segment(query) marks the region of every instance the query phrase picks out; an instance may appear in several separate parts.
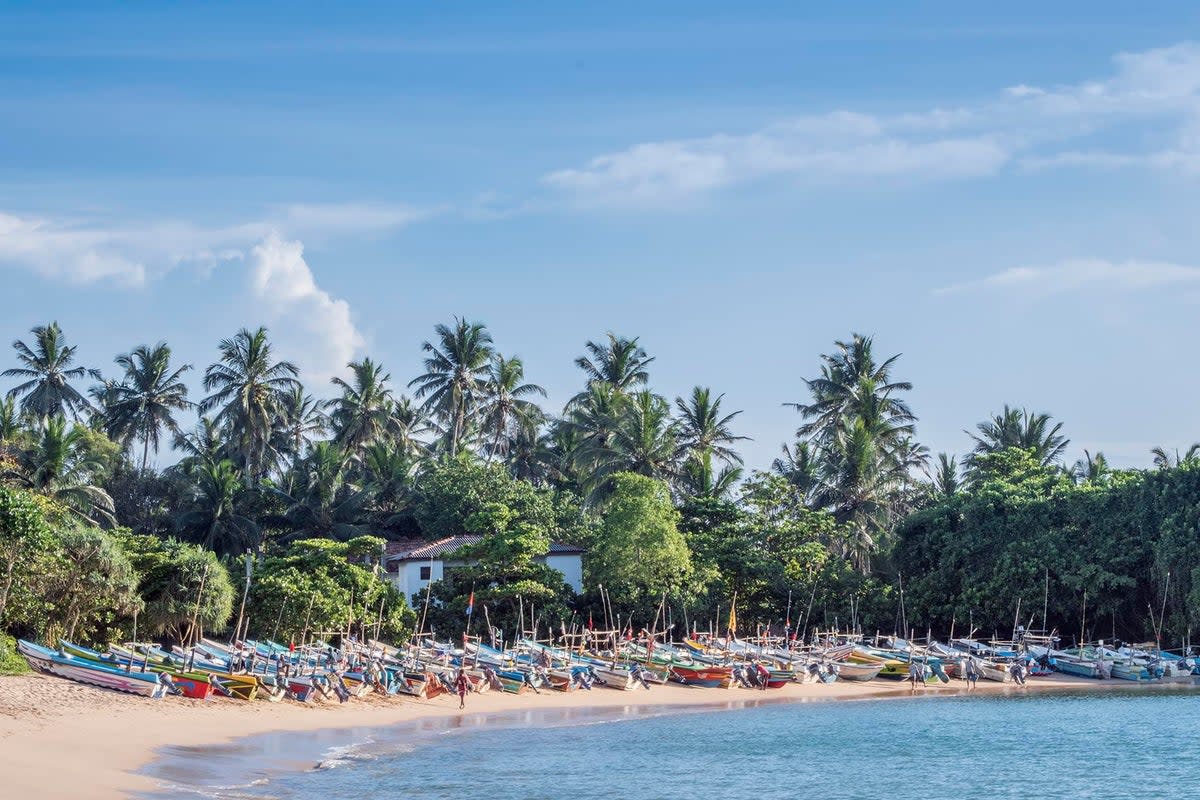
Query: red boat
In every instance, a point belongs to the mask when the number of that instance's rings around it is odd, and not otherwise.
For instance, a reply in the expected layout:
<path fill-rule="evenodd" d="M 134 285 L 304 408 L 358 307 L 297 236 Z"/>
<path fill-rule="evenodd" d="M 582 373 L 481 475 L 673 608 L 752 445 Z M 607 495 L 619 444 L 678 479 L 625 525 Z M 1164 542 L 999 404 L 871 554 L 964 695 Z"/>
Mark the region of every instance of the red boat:
<path fill-rule="evenodd" d="M 693 666 L 671 665 L 669 669 L 673 680 L 685 685 L 715 688 L 720 686 L 730 680 L 732 673 L 732 668 L 713 665 Z"/>

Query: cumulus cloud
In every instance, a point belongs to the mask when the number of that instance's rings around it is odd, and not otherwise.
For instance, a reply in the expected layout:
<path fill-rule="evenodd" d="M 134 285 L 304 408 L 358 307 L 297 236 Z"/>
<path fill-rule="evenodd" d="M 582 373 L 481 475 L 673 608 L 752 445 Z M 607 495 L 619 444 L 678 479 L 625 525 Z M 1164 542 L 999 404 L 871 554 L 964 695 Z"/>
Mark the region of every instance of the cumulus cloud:
<path fill-rule="evenodd" d="M 72 285 L 104 284 L 124 289 L 143 289 L 173 270 L 189 266 L 205 276 L 222 267 L 244 271 L 251 294 L 270 319 L 281 348 L 320 380 L 341 369 L 363 345 L 363 338 L 353 323 L 349 304 L 322 289 L 303 255 L 302 236 L 330 238 L 396 229 L 423 218 L 427 212 L 408 207 L 365 204 L 299 204 L 282 207 L 258 220 L 238 225 L 209 227 L 174 220 L 122 221 L 60 217 L 54 218 L 0 212 L 0 268 L 20 269 Z"/>
<path fill-rule="evenodd" d="M 1016 163 L 1027 169 L 1138 166 L 1200 174 L 1200 45 L 1188 42 L 1164 48 L 1114 56 L 1112 73 L 1104 79 L 1047 87 L 1018 83 L 973 106 L 950 109 L 938 108 L 886 115 L 846 111 L 801 116 L 747 132 L 639 143 L 545 175 L 542 182 L 584 204 L 625 203 L 669 203 L 736 184 L 775 176 L 814 182 L 862 181 L 869 179 L 949 180 L 988 177 Z M 1139 148 L 1124 152 L 1111 144 L 1132 125 Z"/>
<path fill-rule="evenodd" d="M 282 349 L 300 363 L 306 373 L 324 382 L 354 357 L 364 344 L 364 339 L 352 321 L 349 303 L 332 296 L 318 285 L 311 269 L 303 257 L 303 245 L 298 241 L 286 241 L 272 233 L 251 249 L 249 258 L 251 290 L 260 308 L 265 310 L 272 324 L 283 322 Z"/>
<path fill-rule="evenodd" d="M 1077 259 L 1039 267 L 1014 267 L 977 280 L 952 285 L 936 290 L 936 294 L 951 294 L 967 292 L 1006 292 L 1028 296 L 1045 296 L 1070 292 L 1089 291 L 1127 292 L 1174 286 L 1200 284 L 1200 268 L 1164 262 L 1146 261 L 1128 261 L 1119 263 L 1098 259 Z"/>

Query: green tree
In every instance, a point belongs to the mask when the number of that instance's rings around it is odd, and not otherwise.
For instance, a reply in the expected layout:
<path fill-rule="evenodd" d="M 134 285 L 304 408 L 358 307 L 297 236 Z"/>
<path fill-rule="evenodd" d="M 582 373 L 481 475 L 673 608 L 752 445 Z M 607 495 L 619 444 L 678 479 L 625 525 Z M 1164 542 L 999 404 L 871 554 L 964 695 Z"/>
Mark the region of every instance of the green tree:
<path fill-rule="evenodd" d="M 679 396 L 675 402 L 679 415 L 679 445 L 684 455 L 709 453 L 725 464 L 742 464 L 742 457 L 731 447 L 735 442 L 749 440 L 746 436 L 735 435 L 731 428 L 734 419 L 743 412 L 737 411 L 722 415 L 721 405 L 725 394 L 714 396 L 708 387 L 695 386 L 688 401 Z"/>
<path fill-rule="evenodd" d="M 222 631 L 231 619 L 236 593 L 227 570 L 213 551 L 172 539 L 126 533 L 119 537 L 120 544 L 139 575 L 138 592 L 144 603 L 138 618 L 139 630 L 154 635 L 165 635 L 177 642 L 189 641 L 193 634 L 191 628 L 194 619 L 203 631 Z"/>
<path fill-rule="evenodd" d="M 105 644 L 109 641 L 108 632 L 142 605 L 138 593 L 138 575 L 115 539 L 102 531 L 92 528 L 68 526 L 59 531 L 59 564 L 50 583 L 49 604 L 53 611 L 51 631 L 61 631 L 65 639 Z"/>
<path fill-rule="evenodd" d="M 272 432 L 290 393 L 298 384 L 298 368 L 290 361 L 275 361 L 265 327 L 254 330 L 242 329 L 232 338 L 222 340 L 219 344 L 220 360 L 207 368 L 203 383 L 205 390 L 211 392 L 198 406 L 202 415 L 217 409 L 215 421 L 229 432 L 242 459 L 245 477 L 249 485 L 257 485 L 266 471 L 268 452 Z"/>
<path fill-rule="evenodd" d="M 425 341 L 422 349 L 430 355 L 424 361 L 425 373 L 410 382 L 409 387 L 416 387 L 415 397 L 424 401 L 423 410 L 438 419 L 443 426 L 443 449 L 452 457 L 456 455 L 468 438 L 478 410 L 486 397 L 488 369 L 494 352 L 491 335 L 483 324 L 456 317 L 454 328 L 441 323 L 435 327 L 436 343 Z"/>
<path fill-rule="evenodd" d="M 22 412 L 40 419 L 69 414 L 77 420 L 81 412 L 91 411 L 91 405 L 81 393 L 69 383 L 90 376 L 99 380 L 100 375 L 98 371 L 80 366 L 74 366 L 76 347 L 67 345 L 65 336 L 56 321 L 47 325 L 34 327 L 31 331 L 34 337 L 32 347 L 21 340 L 14 341 L 13 346 L 21 366 L 5 370 L 2 377 L 14 377 L 21 381 L 6 393 L 9 398 L 21 397 Z"/>
<path fill-rule="evenodd" d="M 193 405 L 187 400 L 187 386 L 181 379 L 181 375 L 192 368 L 189 363 L 172 370 L 170 362 L 171 351 L 165 342 L 160 342 L 152 348 L 142 345 L 127 354 L 119 355 L 114 362 L 124 371 L 123 380 L 111 387 L 111 400 L 106 404 L 107 414 L 106 428 L 113 439 L 128 447 L 135 438 L 143 441 L 141 467 L 144 472 L 147 468 L 150 448 L 157 454 L 160 444 L 160 434 L 164 429 L 174 434 L 180 430 L 172 412 L 187 410 Z"/>
<path fill-rule="evenodd" d="M 7 477 L 23 487 L 47 496 L 89 524 L 115 525 L 113 500 L 100 485 L 106 476 L 111 462 L 117 454 L 117 447 L 101 434 L 76 424 L 70 426 L 62 415 L 47 419 L 32 449 L 19 453 L 14 467 L 6 472 Z"/>
<path fill-rule="evenodd" d="M 384 372 L 382 365 L 365 358 L 360 361 L 347 364 L 353 375 L 350 382 L 334 377 L 332 383 L 342 391 L 341 396 L 329 402 L 330 416 L 334 433 L 334 442 L 348 454 L 357 456 L 365 446 L 382 438 L 389 427 L 393 402 L 391 390 L 387 385 L 391 375 Z"/>
<path fill-rule="evenodd" d="M 331 639 L 348 630 L 361 638 L 374 638 L 377 632 L 386 641 L 406 641 L 414 628 L 415 616 L 403 597 L 377 569 L 385 542 L 375 537 L 361 537 L 347 542 L 337 542 L 325 539 L 295 541 L 284 551 L 263 559 L 251 589 L 248 612 L 251 632 L 259 637 L 298 642 L 305 637 Z"/>
<path fill-rule="evenodd" d="M 349 480 L 348 470 L 343 454 L 335 444 L 330 442 L 318 442 L 302 464 L 295 491 L 292 495 L 276 490 L 275 494 L 286 504 L 287 537 L 293 539 L 309 539 L 325 536 L 345 540 L 356 538 L 364 533 L 364 509 L 368 501 L 368 496 Z"/>
<path fill-rule="evenodd" d="M 664 595 L 677 595 L 683 590 L 693 571 L 690 553 L 686 541 L 678 529 L 680 515 L 672 503 L 669 488 L 663 481 L 632 473 L 619 473 L 613 476 L 613 488 L 606 504 L 604 516 L 585 560 L 585 578 L 589 588 L 604 587 L 618 604 L 635 613 L 640 620 L 648 621 Z"/>
<path fill-rule="evenodd" d="M 227 460 L 199 464 L 194 473 L 195 483 L 186 509 L 178 517 L 176 523 L 180 536 L 223 554 L 237 554 L 248 548 L 256 549 L 262 544 L 259 525 L 245 512 L 244 503 L 245 488 L 236 466 Z"/>
<path fill-rule="evenodd" d="M 57 541 L 46 518 L 48 501 L 29 492 L 0 484 L 0 630 L 29 625 L 34 615 L 27 611 L 31 605 L 39 602 L 43 592 L 39 590 L 50 568 L 49 562 L 57 547 Z"/>
<path fill-rule="evenodd" d="M 648 365 L 654 361 L 639 344 L 637 338 L 629 339 L 608 332 L 606 342 L 589 341 L 585 344 L 586 354 L 576 359 L 575 364 L 584 371 L 586 378 L 586 388 L 570 402 L 570 406 L 584 400 L 592 388 L 600 384 L 606 385 L 619 394 L 625 394 L 645 385 L 649 381 Z"/>
<path fill-rule="evenodd" d="M 1006 404 L 1000 413 L 977 425 L 977 434 L 968 433 L 975 443 L 972 453 L 967 458 L 968 467 L 973 467 L 975 460 L 980 456 L 1011 448 L 1032 450 L 1043 465 L 1058 464 L 1070 441 L 1061 434 L 1062 423 L 1054 423 L 1049 415 L 1011 407 Z"/>
<path fill-rule="evenodd" d="M 539 385 L 524 382 L 524 366 L 519 357 L 505 358 L 498 353 L 493 356 L 489 366 L 485 389 L 485 400 L 480 410 L 481 431 L 484 441 L 483 448 L 488 457 L 508 458 L 511 452 L 513 440 L 523 431 L 536 430 L 543 417 L 543 413 L 536 403 L 526 398 L 538 395 L 545 397 L 547 392 Z"/>

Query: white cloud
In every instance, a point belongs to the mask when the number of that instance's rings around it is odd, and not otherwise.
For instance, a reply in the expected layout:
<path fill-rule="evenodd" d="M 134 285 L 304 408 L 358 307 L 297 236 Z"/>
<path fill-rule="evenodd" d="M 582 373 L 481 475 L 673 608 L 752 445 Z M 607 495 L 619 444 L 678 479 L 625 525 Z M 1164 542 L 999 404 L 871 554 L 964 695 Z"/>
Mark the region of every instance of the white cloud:
<path fill-rule="evenodd" d="M 350 307 L 346 301 L 334 298 L 317 284 L 312 271 L 303 256 L 303 245 L 298 241 L 285 241 L 273 232 L 251 249 L 249 259 L 251 288 L 260 308 L 265 309 L 272 325 L 282 330 L 281 349 L 301 365 L 305 373 L 322 383 L 345 366 L 366 343 L 352 321 Z"/>
<path fill-rule="evenodd" d="M 987 177 L 1016 162 L 1026 169 L 1138 166 L 1200 175 L 1200 45 L 1188 42 L 1169 47 L 1114 56 L 1112 73 L 1107 78 L 1048 88 L 1020 83 L 974 106 L 879 115 L 846 110 L 801 116 L 747 132 L 641 143 L 590 159 L 581 166 L 553 171 L 542 180 L 582 204 L 671 203 L 728 186 L 774 176 L 824 183 L 873 179 L 945 180 Z M 1113 147 L 1132 126 L 1134 135 L 1124 137 L 1137 143 L 1132 152 Z"/>
<path fill-rule="evenodd" d="M 305 235 L 324 234 L 355 234 L 390 230 L 403 227 L 428 217 L 434 211 L 402 205 L 359 203 L 324 204 L 295 203 L 283 207 L 278 226 L 290 231 L 296 231 Z"/>
<path fill-rule="evenodd" d="M 936 290 L 936 294 L 951 294 L 964 292 L 981 291 L 1017 293 L 1023 296 L 1045 296 L 1070 292 L 1087 291 L 1128 292 L 1182 285 L 1200 285 L 1200 268 L 1164 262 L 1142 261 L 1129 261 L 1118 263 L 1097 259 L 1077 259 L 1040 267 L 1013 267 L 978 280 L 952 285 Z"/>
<path fill-rule="evenodd" d="M 49 279 L 76 285 L 106 284 L 127 289 L 144 288 L 174 269 L 187 265 L 206 277 L 217 267 L 244 269 L 257 306 L 266 311 L 282 349 L 321 381 L 343 367 L 364 344 L 345 300 L 335 298 L 320 287 L 304 256 L 300 236 L 330 238 L 396 229 L 422 218 L 427 212 L 409 207 L 362 204 L 298 204 L 284 207 L 260 221 L 224 227 L 206 227 L 179 221 L 108 222 L 104 220 L 37 217 L 0 212 L 0 267 L 23 269 Z"/>
<path fill-rule="evenodd" d="M 581 168 L 555 171 L 544 178 L 547 185 L 574 193 L 585 200 L 602 202 L 627 201 L 650 203 L 678 200 L 703 191 L 773 175 L 789 175 L 815 182 L 872 178 L 918 176 L 922 179 L 948 179 L 992 174 L 1009 159 L 1008 147 L 991 136 L 940 136 L 945 129 L 962 123 L 960 114 L 940 111 L 889 119 L 845 112 L 798 118 L 745 135 L 716 135 L 708 138 L 640 144 L 623 151 L 596 157 Z M 939 135 L 922 137 L 927 130 Z"/>

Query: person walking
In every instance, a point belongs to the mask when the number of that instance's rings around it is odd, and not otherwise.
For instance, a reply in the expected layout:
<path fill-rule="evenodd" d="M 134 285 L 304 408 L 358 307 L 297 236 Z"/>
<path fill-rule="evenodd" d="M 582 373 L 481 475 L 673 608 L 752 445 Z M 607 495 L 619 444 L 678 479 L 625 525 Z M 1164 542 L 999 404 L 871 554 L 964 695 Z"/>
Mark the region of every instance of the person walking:
<path fill-rule="evenodd" d="M 470 688 L 470 684 L 464 669 L 459 668 L 455 682 L 455 687 L 460 700 L 460 709 L 465 709 L 465 698 Z"/>

